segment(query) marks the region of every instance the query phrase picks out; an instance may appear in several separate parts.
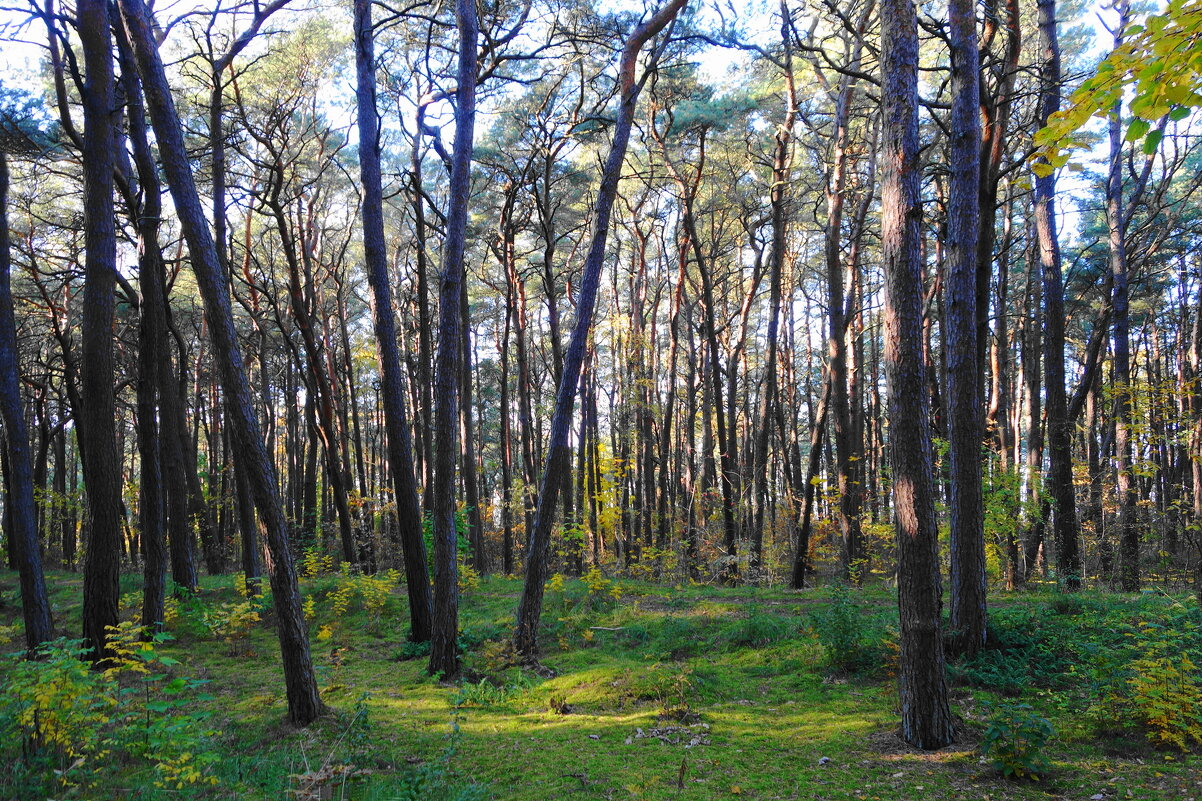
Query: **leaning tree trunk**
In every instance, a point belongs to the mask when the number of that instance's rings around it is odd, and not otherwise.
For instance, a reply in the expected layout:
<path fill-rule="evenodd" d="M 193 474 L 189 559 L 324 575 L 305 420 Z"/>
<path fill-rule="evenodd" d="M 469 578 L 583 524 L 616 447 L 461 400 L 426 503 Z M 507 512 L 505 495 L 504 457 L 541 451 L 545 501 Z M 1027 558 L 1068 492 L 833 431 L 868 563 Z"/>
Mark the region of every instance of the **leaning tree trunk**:
<path fill-rule="evenodd" d="M 160 188 L 146 129 L 142 91 L 133 62 L 133 55 L 115 12 L 111 9 L 113 19 L 128 119 L 128 129 L 142 203 L 129 211 L 135 216 L 139 239 L 139 288 L 141 296 L 141 313 L 138 342 L 138 371 L 136 397 L 137 421 L 137 444 L 140 462 L 139 491 L 139 513 L 144 561 L 142 621 L 145 637 L 161 631 L 164 623 L 165 589 L 167 569 L 166 516 L 162 464 L 162 452 L 158 411 L 160 349 L 166 347 L 165 292 L 162 282 L 162 257 L 159 247 L 158 235 L 162 209 Z"/>
<path fill-rule="evenodd" d="M 639 53 L 644 45 L 675 18 L 688 0 L 673 0 L 635 29 L 625 43 L 619 69 L 621 99 L 611 147 L 603 171 L 593 212 L 593 226 L 577 302 L 577 317 L 566 354 L 563 374 L 558 388 L 534 528 L 530 533 L 524 589 L 518 610 L 514 649 L 528 660 L 538 656 L 538 629 L 548 568 L 551 533 L 564 467 L 570 457 L 569 438 L 571 419 L 604 263 L 609 223 L 632 126 L 637 99 L 645 79 L 636 82 L 635 73 Z"/>
<path fill-rule="evenodd" d="M 310 723 L 324 711 L 312 663 L 295 568 L 289 548 L 286 523 L 278 497 L 273 466 L 265 450 L 234 325 L 232 311 L 216 249 L 196 188 L 179 120 L 154 35 L 154 21 L 142 0 L 120 0 L 120 10 L 134 51 L 162 161 L 162 165 L 191 258 L 213 342 L 215 359 L 229 404 L 230 420 L 240 461 L 246 467 L 271 552 L 271 583 L 291 722 L 301 726 Z"/>
<path fill-rule="evenodd" d="M 365 268 L 372 291 L 372 308 L 381 378 L 381 393 L 388 450 L 404 562 L 410 614 L 410 641 L 427 642 L 431 635 L 432 601 L 405 401 L 402 371 L 388 274 L 387 249 L 384 230 L 382 181 L 380 168 L 379 119 L 377 109 L 373 29 L 371 19 L 371 0 L 355 0 L 355 22 L 360 175 L 364 193 L 362 211 Z"/>
<path fill-rule="evenodd" d="M 449 188 L 449 199 L 440 286 L 439 335 L 436 376 L 433 506 L 434 565 L 435 569 L 432 642 L 428 671 L 447 680 L 459 677 L 460 667 L 458 648 L 458 579 L 455 478 L 458 457 L 457 432 L 459 425 L 458 396 L 462 356 L 460 295 L 464 290 L 464 259 L 475 117 L 478 25 L 474 0 L 456 0 L 456 18 L 459 36 L 457 87 L 455 93 L 455 140 Z"/>
<path fill-rule="evenodd" d="M 918 748 L 933 749 L 949 745 L 954 735 L 948 699 L 940 618 L 941 594 L 933 478 L 928 387 L 922 340 L 923 287 L 920 245 L 921 229 L 917 74 L 919 50 L 915 7 L 910 0 L 884 0 L 881 9 L 882 28 L 881 57 L 882 72 L 881 237 L 885 278 L 885 351 L 888 394 L 889 445 L 898 550 L 898 582 L 900 633 L 899 683 L 903 740 Z"/>

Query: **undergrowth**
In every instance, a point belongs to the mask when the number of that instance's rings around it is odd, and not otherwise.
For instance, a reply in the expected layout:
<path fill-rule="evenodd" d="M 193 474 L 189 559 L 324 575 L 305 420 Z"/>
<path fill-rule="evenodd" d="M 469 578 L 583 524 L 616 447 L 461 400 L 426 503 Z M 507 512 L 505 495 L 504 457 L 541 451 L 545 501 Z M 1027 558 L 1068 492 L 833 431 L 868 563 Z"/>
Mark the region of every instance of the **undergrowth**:
<path fill-rule="evenodd" d="M 0 665 L 0 798 L 193 798 L 475 801 L 479 799 L 614 798 L 683 801 L 730 797 L 909 798 L 919 791 L 929 799 L 983 797 L 1030 801 L 1048 797 L 1040 787 L 1098 786 L 1117 797 L 1176 799 L 1196 795 L 1202 620 L 1195 605 L 1152 592 L 1137 597 L 1044 595 L 1006 596 L 990 613 L 990 644 L 974 658 L 950 665 L 957 713 L 973 736 L 934 761 L 895 746 L 896 694 L 889 677 L 896 655 L 896 599 L 888 590 L 837 587 L 800 593 L 689 586 L 676 589 L 595 574 L 579 579 L 560 577 L 549 587 L 541 637 L 545 675 L 519 667 L 509 644 L 519 582 L 493 577 L 463 596 L 460 644 L 470 680 L 450 689 L 425 675 L 426 644 L 409 643 L 405 591 L 390 576 L 344 573 L 313 555 L 302 579 L 322 697 L 336 712 L 300 732 L 288 726 L 270 608 L 240 577 L 206 577 L 198 594 L 179 599 L 167 625 L 176 639 L 153 643 L 146 673 L 121 677 L 116 694 L 72 689 L 79 703 L 58 700 L 53 707 L 83 739 L 70 746 L 55 742 L 50 717 L 38 716 L 39 733 L 22 728 L 19 697 L 37 697 L 41 671 L 62 670 L 66 687 L 104 681 L 86 669 L 66 642 L 58 655 L 35 664 L 8 657 Z M 231 643 L 224 617 L 243 604 L 259 613 Z M 172 759 L 196 766 L 198 781 L 165 788 Z M 20 638 L 12 603 L 0 607 L 0 625 L 17 648 Z M 52 576 L 60 597 L 77 597 L 77 576 Z M 168 751 L 160 741 L 168 733 L 173 744 L 197 737 L 188 751 Z M 13 598 L 14 578 L 0 573 L 0 591 Z M 1040 777 L 1040 785 L 1001 778 L 1020 775 Z M 67 608 L 65 626 L 76 626 L 77 606 Z M 138 604 L 125 604 L 129 626 Z"/>

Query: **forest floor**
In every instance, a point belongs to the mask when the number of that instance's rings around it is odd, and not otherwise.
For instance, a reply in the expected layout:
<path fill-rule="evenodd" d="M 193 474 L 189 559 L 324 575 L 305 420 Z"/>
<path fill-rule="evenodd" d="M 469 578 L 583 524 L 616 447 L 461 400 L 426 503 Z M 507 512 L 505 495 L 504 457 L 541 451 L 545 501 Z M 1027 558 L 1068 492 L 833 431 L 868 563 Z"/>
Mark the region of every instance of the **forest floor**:
<path fill-rule="evenodd" d="M 1202 733 L 1202 706 L 1188 707 L 1198 677 L 1181 657 L 1202 650 L 1202 615 L 1194 601 L 1153 592 L 1136 596 L 1042 591 L 995 595 L 991 647 L 978 658 L 949 667 L 959 742 L 936 753 L 920 753 L 900 742 L 893 665 L 896 656 L 894 595 L 884 587 L 850 591 L 830 588 L 800 591 L 667 586 L 631 581 L 553 579 L 547 594 L 541 673 L 513 666 L 507 647 L 520 581 L 490 577 L 462 592 L 461 636 L 469 679 L 453 687 L 426 676 L 423 649 L 403 642 L 407 619 L 403 590 L 334 573 L 303 579 L 322 694 L 334 712 L 303 731 L 289 726 L 269 608 L 240 598 L 231 577 L 205 577 L 199 596 L 173 606 L 170 640 L 157 646 L 162 672 L 139 678 L 150 683 L 186 676 L 206 683 L 182 691 L 173 703 L 146 702 L 145 717 L 181 715 L 204 751 L 195 776 L 167 782 L 151 756 L 106 761 L 103 751 L 60 761 L 61 779 L 33 776 L 16 741 L 1 742 L 0 799 L 33 797 L 31 788 L 54 783 L 53 798 L 374 799 L 785 799 L 873 801 L 927 799 L 1202 799 L 1202 757 L 1192 736 Z M 1001 738 L 1020 759 L 1047 760 L 1039 780 L 1005 778 L 980 747 L 1006 724 Z M 49 577 L 60 630 L 77 632 L 82 579 L 64 572 Z M 0 572 L 0 625 L 20 622 L 16 574 Z M 0 727 L 13 715 L 12 658 L 0 663 Z M 1022 743 L 1046 719 L 1056 732 L 1047 743 L 1024 754 Z M 1155 747 L 1148 735 L 1167 730 L 1183 733 L 1185 747 Z M 136 609 L 138 575 L 123 576 L 125 611 Z M 1140 674 L 1164 675 L 1162 685 L 1131 684 Z M 263 608 L 263 621 L 239 619 L 246 608 Z M 1163 708 L 1180 702 L 1185 717 Z M 121 725 L 140 726 L 140 712 Z"/>

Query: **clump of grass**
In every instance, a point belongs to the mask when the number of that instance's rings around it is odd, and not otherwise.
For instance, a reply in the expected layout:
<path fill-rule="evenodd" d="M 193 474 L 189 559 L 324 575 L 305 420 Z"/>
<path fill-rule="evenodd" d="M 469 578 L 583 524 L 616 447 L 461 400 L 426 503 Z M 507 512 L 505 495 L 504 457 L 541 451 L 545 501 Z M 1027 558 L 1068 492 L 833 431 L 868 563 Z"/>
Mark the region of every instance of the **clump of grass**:
<path fill-rule="evenodd" d="M 796 622 L 780 616 L 764 612 L 754 607 L 747 616 L 725 627 L 723 631 L 723 638 L 730 647 L 740 647 L 761 648 L 789 638 L 796 634 L 798 630 Z"/>
<path fill-rule="evenodd" d="M 704 623 L 692 617 L 670 615 L 662 618 L 658 630 L 654 632 L 653 645 L 658 657 L 676 661 L 694 657 L 706 651 L 710 646 L 710 633 L 706 631 Z"/>

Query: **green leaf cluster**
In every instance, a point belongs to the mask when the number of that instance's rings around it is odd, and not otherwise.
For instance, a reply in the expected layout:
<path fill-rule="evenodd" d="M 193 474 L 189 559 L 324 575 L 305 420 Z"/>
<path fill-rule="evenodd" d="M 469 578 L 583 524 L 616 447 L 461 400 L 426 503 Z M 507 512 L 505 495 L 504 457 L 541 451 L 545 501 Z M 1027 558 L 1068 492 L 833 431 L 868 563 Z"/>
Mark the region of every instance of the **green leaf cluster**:
<path fill-rule="evenodd" d="M 1128 142 L 1141 143 L 1144 154 L 1153 155 L 1165 135 L 1161 121 L 1181 121 L 1202 105 L 1202 0 L 1171 0 L 1162 12 L 1148 16 L 1143 23 L 1128 26 L 1122 43 L 1099 64 L 1094 74 L 1071 95 L 1067 108 L 1053 115 L 1046 126 L 1034 136 L 1037 150 L 1032 168 L 1038 175 L 1045 175 L 1069 162 L 1069 151 L 1082 145 L 1079 131 L 1091 117 L 1108 115 L 1123 99 L 1125 91 L 1130 88 L 1134 93 L 1129 107 L 1132 118 L 1124 135 Z"/>
<path fill-rule="evenodd" d="M 1001 704 L 990 718 L 981 743 L 981 751 L 1006 777 L 1039 779 L 1041 775 L 1046 775 L 1050 765 L 1044 748 L 1055 734 L 1054 728 L 1048 720 L 1039 715 L 1029 704 Z"/>
<path fill-rule="evenodd" d="M 162 633 L 147 642 L 140 626 L 129 621 L 111 629 L 108 642 L 112 657 L 97 671 L 81 658 L 85 655 L 81 641 L 61 639 L 42 645 L 35 660 L 9 656 L 0 667 L 0 758 L 11 766 L 11 779 L 27 796 L 73 797 L 99 785 L 120 779 L 167 792 L 216 784 L 212 769 L 219 758 L 213 744 L 214 733 L 205 724 L 207 714 L 195 710 L 198 703 L 207 699 L 198 691 L 205 682 L 173 674 L 179 663 L 156 648 L 170 638 Z"/>

